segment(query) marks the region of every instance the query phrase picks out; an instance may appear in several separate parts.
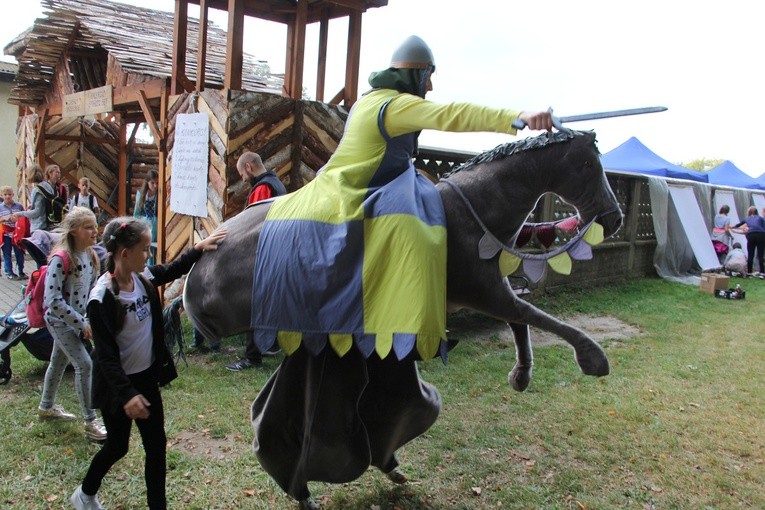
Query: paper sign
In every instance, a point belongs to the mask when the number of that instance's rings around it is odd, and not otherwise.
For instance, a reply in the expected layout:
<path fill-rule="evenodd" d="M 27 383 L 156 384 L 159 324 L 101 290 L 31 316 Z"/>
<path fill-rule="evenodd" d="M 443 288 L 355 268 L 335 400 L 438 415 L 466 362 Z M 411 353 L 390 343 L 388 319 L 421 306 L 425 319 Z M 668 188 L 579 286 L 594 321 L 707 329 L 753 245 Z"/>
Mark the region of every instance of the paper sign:
<path fill-rule="evenodd" d="M 207 113 L 195 113 L 191 114 L 180 114 L 176 117 L 175 136 L 171 164 L 171 188 L 170 207 L 174 212 L 193 216 L 207 217 L 207 185 L 209 149 L 209 121 Z"/>
<path fill-rule="evenodd" d="M 85 115 L 85 92 L 79 92 L 77 93 L 65 95 L 63 101 L 62 114 L 62 118 L 71 118 Z"/>
<path fill-rule="evenodd" d="M 88 90 L 84 92 L 85 96 L 85 109 L 86 115 L 90 114 L 107 113 L 112 111 L 112 86 L 108 85 L 106 86 L 100 87 Z"/>

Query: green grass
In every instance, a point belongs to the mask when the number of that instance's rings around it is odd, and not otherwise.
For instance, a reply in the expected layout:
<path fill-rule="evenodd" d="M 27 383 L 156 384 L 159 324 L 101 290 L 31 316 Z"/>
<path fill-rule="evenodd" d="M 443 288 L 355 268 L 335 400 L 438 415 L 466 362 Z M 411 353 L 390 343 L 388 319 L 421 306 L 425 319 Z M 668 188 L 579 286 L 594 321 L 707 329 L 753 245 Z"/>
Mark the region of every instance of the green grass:
<path fill-rule="evenodd" d="M 581 375 L 569 348 L 558 346 L 536 348 L 534 379 L 525 393 L 514 392 L 505 381 L 514 361 L 514 347 L 490 337 L 460 342 L 446 366 L 435 360 L 421 364 L 422 377 L 437 386 L 445 402 L 441 417 L 428 432 L 399 451 L 399 458 L 411 481 L 406 486 L 393 486 L 373 469 L 353 483 L 338 485 L 311 483 L 311 489 L 323 508 L 330 509 L 673 509 L 765 508 L 765 391 L 761 382 L 765 364 L 765 281 L 737 280 L 748 293 L 745 301 L 718 300 L 694 288 L 650 278 L 598 289 L 554 294 L 534 300 L 540 307 L 562 318 L 577 313 L 612 316 L 640 328 L 644 334 L 627 341 L 604 341 L 613 368 L 610 376 L 598 379 Z M 252 452 L 249 405 L 279 360 L 267 357 L 264 369 L 232 374 L 223 368 L 241 349 L 241 339 L 227 339 L 224 354 L 189 356 L 189 367 L 180 366 L 180 378 L 164 391 L 169 442 L 168 493 L 171 508 L 208 509 L 290 508 L 291 502 L 261 469 Z M 68 495 L 80 481 L 97 447 L 84 441 L 78 424 L 39 423 L 35 416 L 45 365 L 19 347 L 13 349 L 14 379 L 0 390 L 2 404 L 0 474 L 0 509 L 67 508 Z M 108 508 L 144 508 L 143 457 L 139 436 L 135 432 L 130 452 L 107 476 L 99 495 Z M 58 399 L 70 411 L 78 409 L 70 372 L 66 375 Z"/>

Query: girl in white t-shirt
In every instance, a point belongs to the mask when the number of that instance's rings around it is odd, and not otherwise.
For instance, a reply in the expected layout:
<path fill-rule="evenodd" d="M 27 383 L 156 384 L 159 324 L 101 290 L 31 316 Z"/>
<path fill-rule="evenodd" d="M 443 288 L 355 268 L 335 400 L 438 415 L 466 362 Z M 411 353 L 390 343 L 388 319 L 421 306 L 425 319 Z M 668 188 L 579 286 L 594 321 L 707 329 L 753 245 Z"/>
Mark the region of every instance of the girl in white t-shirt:
<path fill-rule="evenodd" d="M 106 442 L 92 460 L 84 480 L 69 499 L 76 509 L 101 508 L 96 495 L 104 478 L 114 464 L 128 452 L 131 427 L 134 420 L 140 432 L 145 453 L 145 475 L 148 508 L 166 509 L 166 436 L 164 428 L 164 411 L 160 388 L 177 377 L 172 357 L 165 343 L 162 316 L 162 307 L 157 287 L 173 281 L 188 272 L 204 251 L 216 249 L 226 234 L 225 230 L 215 232 L 169 264 L 145 266 L 150 253 L 151 237 L 150 224 L 140 218 L 123 217 L 112 220 L 105 228 L 102 241 L 107 250 L 106 273 L 99 278 L 90 295 L 87 309 L 91 322 L 95 347 L 93 369 L 93 404 L 101 410 L 107 433 Z"/>

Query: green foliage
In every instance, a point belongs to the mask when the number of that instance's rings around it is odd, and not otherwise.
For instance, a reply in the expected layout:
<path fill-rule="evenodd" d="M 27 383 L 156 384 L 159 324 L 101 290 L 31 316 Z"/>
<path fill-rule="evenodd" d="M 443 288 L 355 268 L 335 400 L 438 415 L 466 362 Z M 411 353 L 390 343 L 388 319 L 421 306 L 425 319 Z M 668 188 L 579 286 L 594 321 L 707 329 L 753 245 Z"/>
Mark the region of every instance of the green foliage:
<path fill-rule="evenodd" d="M 722 159 L 717 159 L 699 158 L 691 161 L 687 163 L 679 163 L 679 165 L 683 166 L 690 169 L 701 172 L 706 172 L 717 166 L 721 164 L 726 160 Z"/>
<path fill-rule="evenodd" d="M 765 389 L 760 382 L 765 356 L 762 341 L 765 282 L 753 279 L 737 280 L 748 293 L 744 301 L 719 300 L 692 287 L 649 278 L 604 288 L 570 291 L 535 300 L 547 311 L 560 317 L 582 314 L 614 317 L 641 329 L 642 335 L 626 340 L 604 342 L 613 373 L 601 379 L 581 375 L 567 346 L 536 347 L 534 377 L 527 391 L 518 394 L 509 387 L 505 379 L 514 362 L 514 347 L 496 337 L 463 339 L 443 366 L 437 359 L 420 364 L 422 377 L 439 388 L 445 405 L 439 419 L 429 432 L 399 450 L 399 460 L 411 483 L 394 487 L 374 468 L 355 482 L 340 485 L 317 483 L 309 484 L 320 505 L 327 510 L 350 509 L 612 509 L 765 508 L 765 496 L 761 488 L 765 473 Z M 180 366 L 180 378 L 164 391 L 169 444 L 168 469 L 169 506 L 178 509 L 252 509 L 297 508 L 261 469 L 253 453 L 249 406 L 280 360 L 266 357 L 264 369 L 232 373 L 223 368 L 242 348 L 242 338 L 226 340 L 222 354 L 189 354 L 189 367 Z M 0 392 L 3 403 L 0 505 L 3 509 L 63 508 L 98 448 L 82 439 L 79 423 L 39 423 L 35 416 L 45 366 L 19 347 L 13 349 L 14 377 Z M 99 495 L 108 509 L 144 507 L 143 458 L 139 435 L 135 431 L 129 454 L 108 475 Z M 71 373 L 66 373 L 58 400 L 68 410 L 77 409 Z"/>

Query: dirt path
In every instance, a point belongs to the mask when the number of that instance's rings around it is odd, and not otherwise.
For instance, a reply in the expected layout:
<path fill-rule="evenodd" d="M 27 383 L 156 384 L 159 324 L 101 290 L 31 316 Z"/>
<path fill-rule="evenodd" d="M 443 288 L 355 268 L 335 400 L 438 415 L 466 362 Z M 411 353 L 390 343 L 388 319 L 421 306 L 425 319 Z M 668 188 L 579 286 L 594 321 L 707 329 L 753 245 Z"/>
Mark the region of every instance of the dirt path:
<path fill-rule="evenodd" d="M 494 337 L 498 340 L 509 342 L 514 342 L 512 331 L 506 323 L 471 312 L 462 312 L 450 316 L 447 320 L 448 337 L 456 339 L 479 338 L 489 338 Z M 598 342 L 608 339 L 615 340 L 624 340 L 641 335 L 641 331 L 636 327 L 610 316 L 575 315 L 564 319 L 567 323 L 584 331 Z M 532 327 L 531 332 L 532 343 L 537 346 L 557 344 L 564 344 L 565 342 L 555 335 Z"/>

